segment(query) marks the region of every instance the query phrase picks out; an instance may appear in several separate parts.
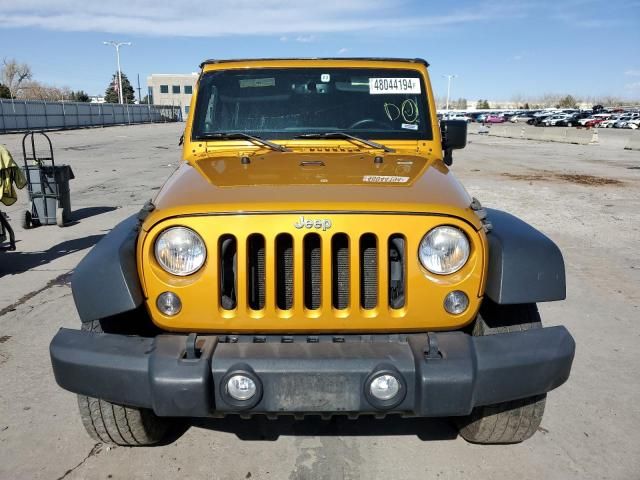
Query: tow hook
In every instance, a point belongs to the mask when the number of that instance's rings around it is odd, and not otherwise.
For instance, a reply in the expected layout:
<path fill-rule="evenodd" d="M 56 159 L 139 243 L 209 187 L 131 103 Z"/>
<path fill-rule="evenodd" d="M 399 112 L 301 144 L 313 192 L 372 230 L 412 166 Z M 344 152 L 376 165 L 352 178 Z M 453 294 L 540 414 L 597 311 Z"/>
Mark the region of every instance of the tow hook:
<path fill-rule="evenodd" d="M 197 338 L 197 333 L 190 333 L 187 337 L 186 342 L 185 355 L 185 359 L 190 360 L 194 360 L 200 358 L 201 354 L 201 350 L 196 346 Z"/>
<path fill-rule="evenodd" d="M 439 349 L 437 337 L 434 333 L 427 333 L 427 344 L 426 348 L 424 352 L 425 358 L 427 360 L 437 360 L 442 359 L 442 355 Z"/>

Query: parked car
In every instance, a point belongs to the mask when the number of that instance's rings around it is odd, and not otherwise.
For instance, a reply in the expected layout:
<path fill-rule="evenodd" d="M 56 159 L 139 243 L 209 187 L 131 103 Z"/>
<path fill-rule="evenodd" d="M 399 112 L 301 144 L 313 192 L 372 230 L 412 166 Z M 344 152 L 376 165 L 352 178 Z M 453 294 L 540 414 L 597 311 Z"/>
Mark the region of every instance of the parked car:
<path fill-rule="evenodd" d="M 472 121 L 472 118 L 468 116 L 465 114 L 457 113 L 459 114 L 455 114 L 445 115 L 443 118 L 447 120 L 460 120 L 465 121 L 468 123 Z"/>
<path fill-rule="evenodd" d="M 506 121 L 505 118 L 497 115 L 488 115 L 484 118 L 483 122 L 486 123 L 493 123 L 491 124 L 503 123 Z"/>
<path fill-rule="evenodd" d="M 557 114 L 546 117 L 543 121 L 540 123 L 544 126 L 561 126 L 561 122 L 565 121 L 567 119 L 571 118 L 571 116 L 566 114 Z"/>
<path fill-rule="evenodd" d="M 612 116 L 609 114 L 595 114 L 582 119 L 578 120 L 578 123 L 583 126 L 590 126 L 594 126 L 594 122 L 594 121 L 598 121 L 595 123 L 599 123 L 602 121 L 609 119 Z M 591 123 L 591 125 L 586 124 Z"/>
<path fill-rule="evenodd" d="M 579 125 L 579 121 L 585 116 L 585 114 L 579 113 L 576 113 L 569 115 L 562 119 L 556 122 L 556 126 L 562 126 L 571 127 Z"/>
<path fill-rule="evenodd" d="M 634 113 L 630 113 L 623 115 L 620 117 L 618 121 L 613 124 L 613 128 L 626 128 L 626 125 L 631 121 L 635 119 L 640 117 L 640 114 Z"/>
<path fill-rule="evenodd" d="M 640 118 L 636 118 L 636 119 L 629 121 L 625 127 L 625 128 L 632 129 L 636 129 L 640 128 Z"/>
<path fill-rule="evenodd" d="M 511 117 L 509 122 L 516 123 L 525 123 L 534 118 L 534 113 L 532 112 L 528 112 L 526 113 L 520 113 Z"/>
<path fill-rule="evenodd" d="M 589 119 L 586 123 L 585 121 L 584 126 L 590 128 L 599 127 L 601 123 L 608 119 L 605 117 L 596 117 Z"/>
<path fill-rule="evenodd" d="M 599 128 L 613 128 L 613 126 L 616 122 L 620 120 L 621 116 L 622 115 L 614 115 L 609 118 L 609 119 L 605 120 L 599 124 Z"/>

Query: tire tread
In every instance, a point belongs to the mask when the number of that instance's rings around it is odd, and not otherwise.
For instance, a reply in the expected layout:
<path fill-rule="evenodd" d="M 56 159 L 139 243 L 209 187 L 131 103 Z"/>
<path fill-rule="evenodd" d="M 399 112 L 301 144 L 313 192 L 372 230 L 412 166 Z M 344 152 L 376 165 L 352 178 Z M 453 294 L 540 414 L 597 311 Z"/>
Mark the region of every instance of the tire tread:
<path fill-rule="evenodd" d="M 492 444 L 519 443 L 531 437 L 537 430 L 540 425 L 544 411 L 546 399 L 546 394 L 542 394 L 531 397 L 487 406 L 476 407 L 469 416 L 459 420 L 460 435 L 471 443 Z M 479 336 L 524 331 L 542 327 L 536 304 L 510 305 L 496 305 L 486 299 L 471 332 L 475 336 Z"/>
<path fill-rule="evenodd" d="M 78 395 L 77 398 L 82 422 L 90 437 L 98 442 L 123 446 L 139 446 L 156 444 L 164 439 L 169 429 L 170 421 L 155 415 L 152 411 L 147 409 L 123 406 L 104 400 L 83 395 Z M 82 330 L 97 332 L 103 332 L 99 321 L 82 324 Z"/>

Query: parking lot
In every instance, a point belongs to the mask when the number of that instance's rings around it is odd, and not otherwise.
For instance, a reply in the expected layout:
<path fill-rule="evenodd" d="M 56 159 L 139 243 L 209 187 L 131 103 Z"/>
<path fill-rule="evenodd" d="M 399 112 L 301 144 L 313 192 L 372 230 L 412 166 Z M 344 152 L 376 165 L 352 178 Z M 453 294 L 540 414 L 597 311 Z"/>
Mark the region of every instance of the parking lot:
<path fill-rule="evenodd" d="M 640 385 L 637 369 L 640 364 L 640 253 L 640 151 L 622 149 L 622 144 L 578 145 L 472 134 L 466 149 L 455 153 L 453 170 L 470 193 L 486 206 L 510 211 L 540 229 L 558 243 L 566 259 L 568 300 L 539 306 L 545 325 L 565 324 L 576 339 L 577 351 L 571 378 L 565 386 L 551 393 L 539 433 L 521 445 L 482 446 L 465 443 L 446 420 L 434 419 L 285 420 L 200 420 L 175 432 L 175 442 L 154 448 L 110 448 L 93 442 L 82 428 L 74 395 L 57 387 L 51 372 L 47 344 L 59 327 L 80 327 L 69 285 L 69 274 L 88 250 L 116 223 L 140 209 L 176 167 L 181 154 L 177 142 L 184 124 L 162 124 L 55 132 L 51 134 L 57 162 L 71 164 L 77 179 L 71 181 L 73 221 L 66 229 L 52 226 L 23 231 L 19 220 L 26 207 L 26 192 L 21 190 L 19 203 L 2 210 L 8 212 L 18 240 L 16 252 L 0 253 L 0 479 L 148 478 L 285 479 L 435 478 L 444 479 L 627 479 L 640 478 Z M 0 139 L 21 162 L 20 135 L 2 135 Z"/>

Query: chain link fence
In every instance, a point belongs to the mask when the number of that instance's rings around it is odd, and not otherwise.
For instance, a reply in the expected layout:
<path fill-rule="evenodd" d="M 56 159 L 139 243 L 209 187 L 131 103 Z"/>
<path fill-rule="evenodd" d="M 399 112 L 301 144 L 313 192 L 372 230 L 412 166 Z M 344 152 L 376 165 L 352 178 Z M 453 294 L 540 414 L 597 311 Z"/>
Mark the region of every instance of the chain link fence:
<path fill-rule="evenodd" d="M 126 104 L 63 102 L 52 102 L 33 100 L 14 100 L 0 99 L 0 133 L 18 132 L 32 130 L 63 129 L 72 129 L 90 127 L 147 123 L 182 122 L 182 114 L 180 106 L 169 106 L 138 104 Z"/>

